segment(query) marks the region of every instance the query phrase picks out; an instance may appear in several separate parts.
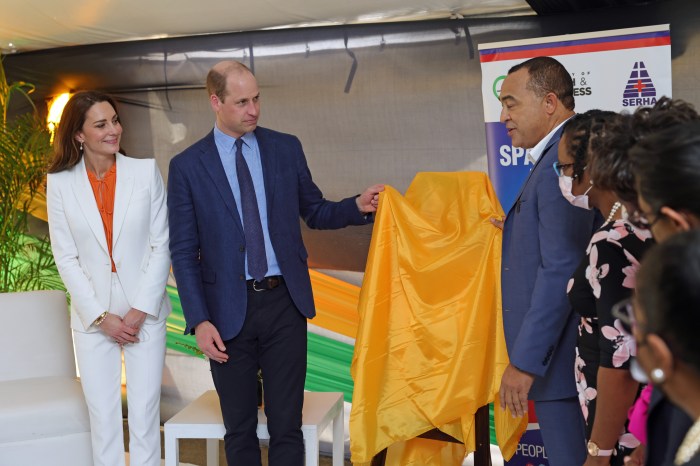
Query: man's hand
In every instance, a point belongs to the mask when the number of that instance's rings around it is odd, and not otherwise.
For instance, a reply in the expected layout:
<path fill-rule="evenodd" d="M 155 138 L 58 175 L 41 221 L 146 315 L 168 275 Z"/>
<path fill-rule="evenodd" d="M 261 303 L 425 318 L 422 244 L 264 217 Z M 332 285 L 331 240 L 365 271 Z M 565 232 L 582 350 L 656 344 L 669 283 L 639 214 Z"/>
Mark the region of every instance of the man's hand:
<path fill-rule="evenodd" d="M 503 219 L 493 218 L 493 217 L 489 219 L 492 224 L 496 227 L 502 230 L 504 225 L 505 217 L 501 218 Z"/>
<path fill-rule="evenodd" d="M 122 320 L 125 325 L 135 330 L 137 334 L 144 322 L 147 316 L 148 315 L 144 312 L 134 308 L 131 308 L 126 314 Z"/>
<path fill-rule="evenodd" d="M 499 393 L 501 406 L 509 408 L 513 417 L 520 417 L 526 414 L 528 410 L 528 394 L 534 380 L 534 376 L 521 370 L 510 364 L 506 368 L 503 374 Z"/>
<path fill-rule="evenodd" d="M 196 342 L 200 350 L 210 359 L 220 363 L 225 363 L 228 359 L 228 355 L 224 352 L 226 349 L 218 331 L 214 325 L 209 321 L 203 321 L 196 326 L 195 329 Z"/>
<path fill-rule="evenodd" d="M 376 211 L 378 207 L 379 197 L 379 193 L 384 190 L 384 184 L 377 184 L 366 189 L 361 195 L 356 198 L 356 203 L 358 208 L 360 212 L 365 213 L 371 213 Z"/>

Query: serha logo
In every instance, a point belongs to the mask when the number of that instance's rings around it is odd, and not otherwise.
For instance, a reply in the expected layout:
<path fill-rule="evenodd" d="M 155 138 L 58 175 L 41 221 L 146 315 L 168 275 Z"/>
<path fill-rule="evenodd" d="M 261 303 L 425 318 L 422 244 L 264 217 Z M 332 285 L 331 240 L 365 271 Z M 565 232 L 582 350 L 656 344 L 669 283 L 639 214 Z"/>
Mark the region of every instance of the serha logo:
<path fill-rule="evenodd" d="M 654 105 L 657 101 L 656 96 L 656 90 L 643 61 L 635 62 L 623 94 L 622 105 L 625 107 L 650 106 Z"/>

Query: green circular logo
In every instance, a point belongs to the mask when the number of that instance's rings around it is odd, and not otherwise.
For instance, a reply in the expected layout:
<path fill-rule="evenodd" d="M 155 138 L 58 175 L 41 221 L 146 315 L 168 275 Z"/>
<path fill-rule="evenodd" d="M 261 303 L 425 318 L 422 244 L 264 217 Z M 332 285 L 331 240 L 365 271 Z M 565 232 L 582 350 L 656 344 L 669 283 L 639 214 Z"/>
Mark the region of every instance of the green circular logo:
<path fill-rule="evenodd" d="M 502 82 L 506 77 L 506 75 L 501 75 L 494 80 L 492 89 L 496 99 L 500 101 L 500 86 Z"/>

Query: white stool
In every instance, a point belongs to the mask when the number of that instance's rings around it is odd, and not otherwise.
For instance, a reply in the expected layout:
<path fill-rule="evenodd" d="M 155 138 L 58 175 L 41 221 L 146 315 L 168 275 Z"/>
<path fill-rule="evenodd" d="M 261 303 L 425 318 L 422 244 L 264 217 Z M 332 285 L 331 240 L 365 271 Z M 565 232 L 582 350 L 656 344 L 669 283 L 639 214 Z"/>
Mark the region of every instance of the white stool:
<path fill-rule="evenodd" d="M 206 444 L 207 466 L 219 466 L 219 457 L 218 440 L 223 439 L 225 433 L 218 395 L 215 390 L 209 390 L 179 412 L 164 424 L 165 466 L 179 466 L 179 438 L 207 438 Z M 304 397 L 302 429 L 306 455 L 306 466 L 319 466 L 319 436 L 332 421 L 333 427 L 332 456 L 333 466 L 342 466 L 344 462 L 344 421 L 343 394 L 335 392 L 305 392 Z M 270 439 L 264 410 L 258 409 L 258 418 L 257 435 L 259 439 Z"/>

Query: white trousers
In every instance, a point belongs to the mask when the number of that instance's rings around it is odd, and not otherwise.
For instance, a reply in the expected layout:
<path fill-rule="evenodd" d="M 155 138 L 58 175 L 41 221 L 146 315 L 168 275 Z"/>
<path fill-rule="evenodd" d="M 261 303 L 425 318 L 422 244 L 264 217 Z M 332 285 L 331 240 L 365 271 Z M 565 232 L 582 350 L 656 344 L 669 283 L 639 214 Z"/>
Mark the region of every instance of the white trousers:
<path fill-rule="evenodd" d="M 121 394 L 121 354 L 123 349 L 127 384 L 130 466 L 161 466 L 160 437 L 160 393 L 165 355 L 166 325 L 165 318 L 158 323 L 147 318 L 138 335 L 140 342 L 126 345 L 122 348 L 103 332 L 88 333 L 73 331 L 81 382 L 89 410 L 94 466 L 125 466 Z M 123 317 L 130 308 L 116 273 L 112 273 L 110 312 Z"/>

